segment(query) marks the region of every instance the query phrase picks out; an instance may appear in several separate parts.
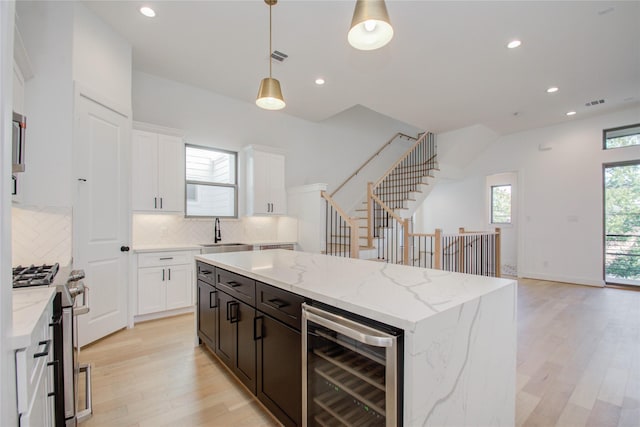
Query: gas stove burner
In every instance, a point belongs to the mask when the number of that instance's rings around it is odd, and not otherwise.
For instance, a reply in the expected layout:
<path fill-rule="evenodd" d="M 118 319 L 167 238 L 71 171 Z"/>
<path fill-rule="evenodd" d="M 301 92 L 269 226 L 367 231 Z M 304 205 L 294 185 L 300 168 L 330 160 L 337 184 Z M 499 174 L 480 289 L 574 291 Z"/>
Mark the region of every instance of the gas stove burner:
<path fill-rule="evenodd" d="M 50 285 L 53 281 L 55 276 L 59 269 L 59 264 L 56 263 L 52 265 L 42 265 L 36 266 L 32 265 L 28 267 L 20 266 L 13 268 L 13 288 L 20 288 L 24 287 Z"/>

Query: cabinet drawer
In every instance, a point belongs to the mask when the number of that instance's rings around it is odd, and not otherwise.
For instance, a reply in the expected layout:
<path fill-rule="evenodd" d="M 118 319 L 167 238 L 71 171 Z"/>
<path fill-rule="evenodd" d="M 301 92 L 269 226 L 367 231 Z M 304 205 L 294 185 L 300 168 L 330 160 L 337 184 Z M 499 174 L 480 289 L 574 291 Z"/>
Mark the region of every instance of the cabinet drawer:
<path fill-rule="evenodd" d="M 197 279 L 205 282 L 215 287 L 215 267 L 208 264 L 197 261 Z"/>
<path fill-rule="evenodd" d="M 292 293 L 261 282 L 256 282 L 256 308 L 266 314 L 268 314 L 281 321 L 298 330 L 301 330 L 301 306 L 305 298 Z"/>
<path fill-rule="evenodd" d="M 255 281 L 249 278 L 216 267 L 216 286 L 226 292 L 230 295 L 248 304 L 253 307 L 255 307 Z"/>
<path fill-rule="evenodd" d="M 175 251 L 173 252 L 143 253 L 138 254 L 138 267 L 152 267 L 174 265 L 185 264 L 189 264 L 193 262 L 193 251 Z"/>

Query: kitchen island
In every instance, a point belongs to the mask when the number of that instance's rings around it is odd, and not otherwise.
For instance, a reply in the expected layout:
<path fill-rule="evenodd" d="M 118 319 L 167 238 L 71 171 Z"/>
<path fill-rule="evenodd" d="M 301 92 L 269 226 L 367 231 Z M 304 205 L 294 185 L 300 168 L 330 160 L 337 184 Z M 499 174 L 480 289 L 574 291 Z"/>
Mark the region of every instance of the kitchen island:
<path fill-rule="evenodd" d="M 330 306 L 401 329 L 404 333 L 402 418 L 404 426 L 433 425 L 441 426 L 484 425 L 513 425 L 515 421 L 516 324 L 516 281 L 500 279 L 308 253 L 274 250 L 261 252 L 246 252 L 200 255 L 196 260 Z"/>

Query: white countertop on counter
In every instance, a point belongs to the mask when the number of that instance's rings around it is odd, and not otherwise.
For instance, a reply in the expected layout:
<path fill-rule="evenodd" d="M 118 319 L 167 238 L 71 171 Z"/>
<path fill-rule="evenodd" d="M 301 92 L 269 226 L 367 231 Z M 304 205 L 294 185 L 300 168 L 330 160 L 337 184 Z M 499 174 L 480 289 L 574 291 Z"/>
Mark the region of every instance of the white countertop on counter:
<path fill-rule="evenodd" d="M 165 244 L 141 245 L 135 245 L 132 250 L 135 253 L 154 252 L 158 252 L 182 250 L 198 250 L 202 249 L 201 244 L 179 243 L 169 243 Z M 294 245 L 298 242 L 284 241 L 272 241 L 269 240 L 265 241 L 250 241 L 228 242 L 220 242 L 219 244 L 237 243 L 256 246 L 265 245 Z M 212 244 L 210 243 L 202 243 L 205 244 Z"/>
<path fill-rule="evenodd" d="M 31 338 L 33 330 L 45 309 L 52 300 L 56 292 L 56 287 L 39 286 L 13 290 L 13 327 L 11 335 L 12 350 L 28 347 L 31 343 Z"/>
<path fill-rule="evenodd" d="M 171 243 L 167 244 L 140 245 L 133 246 L 132 250 L 134 253 L 155 252 L 160 252 L 182 250 L 198 250 L 198 251 L 202 249 L 201 245 L 197 244 L 177 243 Z"/>
<path fill-rule="evenodd" d="M 412 330 L 424 319 L 513 284 L 514 280 L 501 279 L 377 262 L 301 252 L 280 250 L 244 252 L 198 255 L 196 259 L 330 305 L 407 330 Z"/>

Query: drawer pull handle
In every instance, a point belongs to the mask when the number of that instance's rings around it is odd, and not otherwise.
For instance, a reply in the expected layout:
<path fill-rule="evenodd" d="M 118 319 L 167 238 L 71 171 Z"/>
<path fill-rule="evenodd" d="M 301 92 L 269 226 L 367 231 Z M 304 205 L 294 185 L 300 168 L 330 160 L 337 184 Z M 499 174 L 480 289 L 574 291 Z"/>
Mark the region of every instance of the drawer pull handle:
<path fill-rule="evenodd" d="M 276 298 L 265 301 L 265 304 L 277 309 L 280 309 L 289 305 L 290 304 L 286 302 Z"/>
<path fill-rule="evenodd" d="M 172 257 L 163 257 L 159 258 L 159 260 L 171 260 L 174 258 Z"/>
<path fill-rule="evenodd" d="M 233 288 L 241 286 L 241 284 L 235 281 L 231 281 L 226 283 Z"/>
<path fill-rule="evenodd" d="M 43 341 L 39 341 L 38 346 L 44 345 L 44 348 L 42 352 L 34 353 L 33 357 L 36 358 L 44 357 L 48 356 L 51 342 L 51 340 L 47 340 Z"/>
<path fill-rule="evenodd" d="M 208 270 L 202 270 L 201 269 L 200 274 L 204 275 L 208 275 L 212 273 L 212 271 Z"/>

